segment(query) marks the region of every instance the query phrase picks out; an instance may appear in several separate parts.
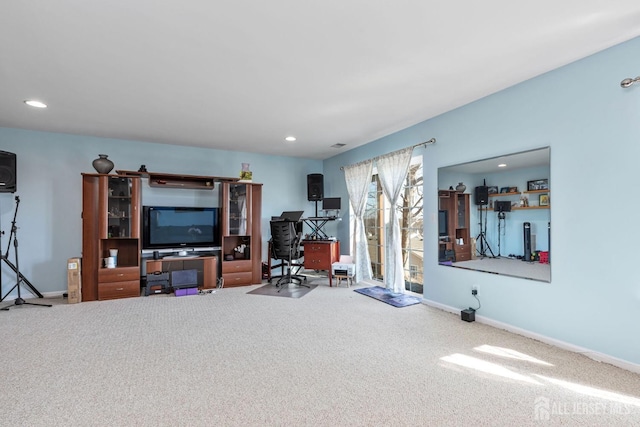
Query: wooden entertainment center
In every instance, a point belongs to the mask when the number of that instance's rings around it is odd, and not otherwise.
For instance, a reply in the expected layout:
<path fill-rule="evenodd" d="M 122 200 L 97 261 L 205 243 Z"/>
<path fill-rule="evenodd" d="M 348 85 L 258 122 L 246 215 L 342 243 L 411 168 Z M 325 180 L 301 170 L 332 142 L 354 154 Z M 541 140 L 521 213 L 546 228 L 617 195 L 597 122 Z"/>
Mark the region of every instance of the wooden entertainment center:
<path fill-rule="evenodd" d="M 198 273 L 198 286 L 204 288 L 216 288 L 218 274 L 218 262 L 222 263 L 222 276 L 226 286 L 240 286 L 261 283 L 262 277 L 261 217 L 262 185 L 249 182 L 240 182 L 235 178 L 124 171 L 118 170 L 116 174 L 82 174 L 83 199 L 82 204 L 82 301 L 102 300 L 140 296 L 140 281 L 142 272 L 141 189 L 141 178 L 147 178 L 150 186 L 155 187 L 212 190 L 217 184 L 221 185 L 222 215 L 221 256 L 185 257 L 181 259 L 177 257 L 146 261 L 147 272 L 161 271 L 172 271 L 178 269 L 195 269 Z M 106 259 L 111 253 L 117 251 L 116 267 L 107 267 Z M 243 252 L 237 252 L 235 248 L 243 248 Z"/>
<path fill-rule="evenodd" d="M 469 194 L 453 190 L 439 190 L 439 209 L 447 211 L 447 234 L 446 239 L 439 239 L 439 250 L 442 254 L 445 250 L 453 250 L 455 257 L 455 261 L 461 261 L 470 260 L 472 255 L 471 251 L 470 228 L 470 199 Z"/>

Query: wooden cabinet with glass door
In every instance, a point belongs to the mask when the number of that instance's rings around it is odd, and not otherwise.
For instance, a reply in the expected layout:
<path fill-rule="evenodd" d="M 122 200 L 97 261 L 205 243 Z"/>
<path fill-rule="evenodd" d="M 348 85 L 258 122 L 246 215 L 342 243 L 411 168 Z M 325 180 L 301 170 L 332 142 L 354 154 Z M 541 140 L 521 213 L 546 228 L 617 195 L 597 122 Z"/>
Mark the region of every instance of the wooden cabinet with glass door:
<path fill-rule="evenodd" d="M 469 194 L 460 192 L 453 190 L 439 190 L 439 209 L 447 211 L 448 238 L 446 242 L 439 242 L 446 247 L 453 246 L 456 261 L 463 261 L 471 259 L 470 221 L 470 199 Z"/>
<path fill-rule="evenodd" d="M 261 204 L 262 184 L 231 182 L 222 182 L 222 204 L 223 208 L 222 227 L 222 275 L 225 287 L 240 286 L 261 283 L 262 279 L 261 236 Z"/>
<path fill-rule="evenodd" d="M 140 177 L 99 174 L 83 174 L 82 232 L 82 300 L 87 301 L 140 296 Z M 112 267 L 105 260 L 114 255 L 116 259 Z"/>

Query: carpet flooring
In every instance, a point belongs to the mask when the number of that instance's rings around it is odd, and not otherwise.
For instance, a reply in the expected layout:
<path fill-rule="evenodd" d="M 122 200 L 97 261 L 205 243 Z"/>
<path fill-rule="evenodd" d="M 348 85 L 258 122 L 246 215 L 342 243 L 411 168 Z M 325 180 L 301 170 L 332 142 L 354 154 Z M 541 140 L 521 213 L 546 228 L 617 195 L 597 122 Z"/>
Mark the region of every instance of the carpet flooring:
<path fill-rule="evenodd" d="M 60 298 L 43 300 L 55 307 L 20 306 L 0 313 L 0 426 L 56 427 L 271 426 L 277 427 L 462 426 L 640 426 L 640 375 L 480 323 L 462 322 L 458 316 L 420 303 L 400 311 L 353 292 L 354 287 L 329 287 L 327 278 L 312 280 L 317 287 L 303 298 L 266 298 L 246 293 L 265 284 L 219 289 L 214 293 L 177 298 L 167 294 L 117 300 L 68 304 Z"/>

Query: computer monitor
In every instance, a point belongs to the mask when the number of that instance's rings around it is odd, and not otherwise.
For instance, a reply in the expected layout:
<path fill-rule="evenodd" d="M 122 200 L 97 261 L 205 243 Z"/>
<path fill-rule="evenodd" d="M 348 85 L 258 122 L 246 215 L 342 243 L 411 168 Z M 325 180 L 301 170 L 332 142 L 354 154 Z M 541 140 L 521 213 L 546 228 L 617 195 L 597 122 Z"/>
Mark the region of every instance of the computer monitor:
<path fill-rule="evenodd" d="M 323 198 L 322 203 L 322 210 L 340 210 L 341 208 L 341 198 L 339 197 L 334 197 L 330 198 Z"/>
<path fill-rule="evenodd" d="M 501 212 L 511 212 L 511 202 L 507 200 L 508 201 L 496 201 L 494 205 L 494 211 Z"/>

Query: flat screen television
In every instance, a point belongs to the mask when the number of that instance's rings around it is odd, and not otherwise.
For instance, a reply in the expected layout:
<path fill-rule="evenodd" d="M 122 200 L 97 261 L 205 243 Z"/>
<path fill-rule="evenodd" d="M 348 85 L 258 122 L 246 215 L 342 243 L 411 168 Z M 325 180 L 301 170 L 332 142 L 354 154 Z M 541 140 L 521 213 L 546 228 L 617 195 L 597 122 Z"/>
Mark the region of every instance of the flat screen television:
<path fill-rule="evenodd" d="M 438 219 L 439 235 L 440 237 L 444 237 L 448 236 L 448 211 L 446 210 L 439 210 Z"/>
<path fill-rule="evenodd" d="M 143 233 L 143 249 L 158 249 L 192 247 L 213 247 L 220 246 L 221 240 L 219 208 L 211 207 L 180 207 L 158 206 L 143 206 L 142 219 Z"/>

